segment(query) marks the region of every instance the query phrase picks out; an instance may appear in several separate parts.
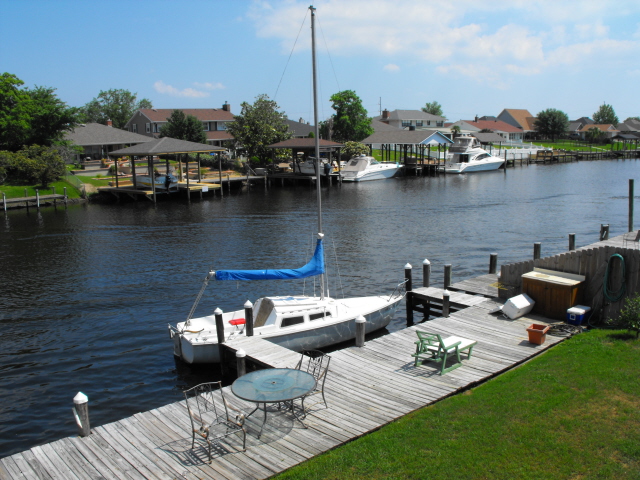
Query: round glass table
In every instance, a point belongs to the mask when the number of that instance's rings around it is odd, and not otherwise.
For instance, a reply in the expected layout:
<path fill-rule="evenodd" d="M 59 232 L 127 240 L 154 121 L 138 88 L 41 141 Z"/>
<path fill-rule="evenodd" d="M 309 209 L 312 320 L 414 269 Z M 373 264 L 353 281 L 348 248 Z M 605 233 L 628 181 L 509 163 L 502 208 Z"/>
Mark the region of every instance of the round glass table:
<path fill-rule="evenodd" d="M 278 369 L 268 369 L 251 372 L 235 380 L 231 387 L 232 392 L 239 398 L 257 404 L 256 408 L 246 416 L 249 417 L 263 405 L 264 419 L 258 437 L 259 439 L 267 419 L 267 411 L 266 404 L 271 403 L 290 403 L 292 414 L 307 429 L 301 418 L 297 416 L 293 407 L 293 400 L 304 397 L 315 389 L 316 383 L 314 376 L 306 372 L 295 369 L 280 368 Z"/>

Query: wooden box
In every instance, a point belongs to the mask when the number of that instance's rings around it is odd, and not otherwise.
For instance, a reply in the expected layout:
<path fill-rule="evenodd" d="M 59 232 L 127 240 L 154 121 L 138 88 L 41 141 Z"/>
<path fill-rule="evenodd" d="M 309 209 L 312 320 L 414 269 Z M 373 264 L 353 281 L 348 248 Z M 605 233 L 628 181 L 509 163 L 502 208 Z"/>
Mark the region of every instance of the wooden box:
<path fill-rule="evenodd" d="M 567 310 L 577 304 L 581 303 L 582 299 L 585 277 L 578 275 L 535 268 L 534 271 L 522 274 L 522 292 L 530 296 L 535 302 L 532 312 L 539 314 L 551 319 L 565 320 Z"/>

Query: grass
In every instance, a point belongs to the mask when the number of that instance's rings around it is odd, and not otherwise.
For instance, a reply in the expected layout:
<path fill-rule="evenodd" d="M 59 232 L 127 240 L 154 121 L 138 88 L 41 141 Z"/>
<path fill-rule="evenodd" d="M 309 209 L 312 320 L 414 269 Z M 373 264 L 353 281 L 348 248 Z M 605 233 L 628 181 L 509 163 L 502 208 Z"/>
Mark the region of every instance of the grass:
<path fill-rule="evenodd" d="M 531 361 L 478 387 L 414 412 L 364 437 L 310 460 L 275 477 L 279 479 L 516 479 L 586 479 L 597 478 L 640 479 L 640 379 L 637 368 L 640 363 L 640 341 L 622 331 L 593 330 L 567 340 Z"/>
<path fill-rule="evenodd" d="M 80 193 L 75 188 L 65 181 L 60 180 L 52 183 L 50 186 L 45 189 L 40 186 L 28 185 L 0 185 L 0 197 L 3 192 L 8 199 L 11 198 L 25 197 L 25 188 L 27 191 L 27 196 L 36 196 L 36 189 L 38 190 L 40 195 L 46 195 L 54 193 L 52 187 L 55 187 L 55 194 L 64 194 L 64 187 L 67 187 L 67 194 L 69 199 L 81 198 Z"/>

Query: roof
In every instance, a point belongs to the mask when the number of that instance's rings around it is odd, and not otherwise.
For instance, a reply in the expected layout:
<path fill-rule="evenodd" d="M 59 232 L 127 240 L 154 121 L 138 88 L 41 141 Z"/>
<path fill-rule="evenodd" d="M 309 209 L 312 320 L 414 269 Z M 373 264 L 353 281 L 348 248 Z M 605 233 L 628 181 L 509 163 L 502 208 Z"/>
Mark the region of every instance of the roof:
<path fill-rule="evenodd" d="M 165 137 L 152 140 L 145 143 L 114 151 L 109 153 L 109 156 L 135 156 L 172 154 L 185 153 L 196 153 L 220 151 L 226 151 L 226 149 L 215 146 L 171 138 L 172 137 Z"/>
<path fill-rule="evenodd" d="M 579 121 L 573 121 L 569 123 L 568 130 L 569 132 L 573 132 L 577 131 L 583 126 L 583 122 Z"/>
<path fill-rule="evenodd" d="M 535 121 L 535 117 L 526 109 L 504 109 L 503 112 L 507 112 L 524 130 L 535 130 L 533 123 Z"/>
<path fill-rule="evenodd" d="M 617 131 L 613 124 L 589 124 L 584 126 L 578 131 L 584 132 L 588 132 L 587 131 L 593 128 L 596 128 L 604 132 L 610 132 Z"/>
<path fill-rule="evenodd" d="M 219 131 L 221 130 L 217 131 L 206 131 L 205 133 L 208 141 L 209 140 L 214 140 L 218 141 L 223 140 L 231 140 L 234 138 L 229 132 L 225 131 Z"/>
<path fill-rule="evenodd" d="M 217 109 L 195 108 L 189 109 L 177 108 L 175 109 L 141 109 L 138 111 L 148 118 L 151 122 L 166 122 L 173 112 L 175 110 L 182 110 L 185 114 L 194 116 L 201 121 L 234 121 L 234 116 L 230 111 L 226 111 L 221 108 Z"/>
<path fill-rule="evenodd" d="M 484 133 L 476 132 L 471 134 L 473 136 L 478 139 L 481 143 L 499 143 L 505 141 L 505 139 L 496 133 Z"/>
<path fill-rule="evenodd" d="M 452 143 L 452 141 L 440 132 L 436 130 L 405 130 L 395 129 L 392 131 L 378 131 L 361 141 L 361 143 L 370 144 L 398 144 L 413 145 L 430 143 L 434 141 L 439 144 Z"/>
<path fill-rule="evenodd" d="M 314 126 L 309 124 L 291 120 L 287 119 L 285 121 L 288 126 L 289 130 L 294 136 L 303 137 L 307 137 L 310 133 L 314 132 Z"/>
<path fill-rule="evenodd" d="M 374 129 L 374 132 L 378 132 L 389 131 L 397 132 L 399 130 L 398 127 L 393 126 L 383 122 L 374 119 L 371 121 L 371 125 Z"/>
<path fill-rule="evenodd" d="M 513 126 L 503 121 L 499 120 L 495 121 L 491 120 L 481 120 L 477 121 L 464 120 L 464 122 L 481 130 L 484 129 L 489 129 L 495 131 L 499 131 L 509 133 L 522 133 L 522 129 Z"/>
<path fill-rule="evenodd" d="M 614 137 L 619 139 L 636 141 L 640 139 L 639 138 L 637 135 L 638 134 L 618 134 Z"/>
<path fill-rule="evenodd" d="M 389 112 L 388 120 L 423 120 L 440 121 L 444 121 L 445 117 L 435 115 L 424 112 L 421 110 L 395 110 Z M 382 117 L 381 115 L 379 116 L 373 117 L 373 120 L 381 121 Z"/>
<path fill-rule="evenodd" d="M 268 148 L 279 148 L 302 149 L 307 149 L 315 147 L 315 138 L 310 138 L 293 138 L 276 143 L 268 146 Z M 319 139 L 319 146 L 322 148 L 338 148 L 343 147 L 346 145 L 323 139 Z"/>
<path fill-rule="evenodd" d="M 73 130 L 64 135 L 64 140 L 72 141 L 77 145 L 83 146 L 98 145 L 111 145 L 141 143 L 148 142 L 150 137 L 105 125 L 96 123 L 80 124 Z"/>
<path fill-rule="evenodd" d="M 621 131 L 632 132 L 636 132 L 640 131 L 640 126 L 639 124 L 635 124 L 629 121 L 625 121 L 625 122 L 620 123 L 616 126 L 617 130 Z"/>

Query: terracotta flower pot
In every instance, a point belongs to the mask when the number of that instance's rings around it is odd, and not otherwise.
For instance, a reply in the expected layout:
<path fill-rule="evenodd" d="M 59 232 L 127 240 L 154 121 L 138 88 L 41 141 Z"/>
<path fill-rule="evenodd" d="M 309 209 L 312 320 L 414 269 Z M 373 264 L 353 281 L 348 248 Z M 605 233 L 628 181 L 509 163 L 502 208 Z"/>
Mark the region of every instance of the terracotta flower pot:
<path fill-rule="evenodd" d="M 546 325 L 536 324 L 532 324 L 526 329 L 528 333 L 529 341 L 531 343 L 541 345 L 545 342 L 546 338 L 546 334 L 550 327 Z"/>

